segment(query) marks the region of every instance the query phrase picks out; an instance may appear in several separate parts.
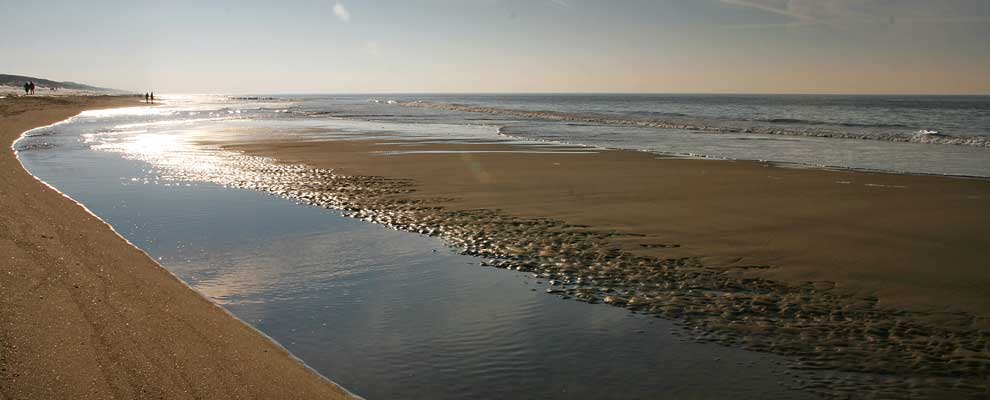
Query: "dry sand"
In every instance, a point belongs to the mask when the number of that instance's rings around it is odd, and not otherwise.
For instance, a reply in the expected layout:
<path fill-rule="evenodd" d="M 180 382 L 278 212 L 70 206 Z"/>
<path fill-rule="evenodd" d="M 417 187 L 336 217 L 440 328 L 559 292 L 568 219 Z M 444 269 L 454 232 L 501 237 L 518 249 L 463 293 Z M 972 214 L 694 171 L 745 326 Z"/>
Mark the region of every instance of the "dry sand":
<path fill-rule="evenodd" d="M 596 154 L 537 154 L 497 153 L 380 155 L 381 151 L 466 150 L 513 150 L 509 145 L 401 145 L 354 141 L 249 143 L 227 147 L 250 154 L 273 157 L 282 162 L 334 169 L 339 174 L 412 179 L 420 199 L 453 198 L 439 205 L 452 209 L 500 209 L 515 216 L 552 218 L 570 224 L 646 236 L 617 239 L 623 249 L 660 258 L 699 257 L 708 267 L 771 266 L 767 269 L 752 269 L 748 274 L 794 284 L 812 281 L 833 282 L 840 291 L 879 297 L 879 306 L 925 311 L 950 312 L 963 311 L 976 317 L 974 324 L 983 329 L 990 328 L 990 259 L 990 181 L 984 180 L 779 167 L 763 163 L 713 160 L 663 159 L 643 152 L 603 151 Z"/>
<path fill-rule="evenodd" d="M 185 398 L 332 399 L 348 397 L 342 389 L 314 373 L 276 344 L 192 290 L 73 201 L 37 181 L 22 168 L 9 147 L 0 154 L 0 266 L 0 399 L 88 399 Z M 83 110 L 138 105 L 137 98 L 80 97 L 0 99 L 0 143 L 12 143 L 23 131 L 69 118 Z"/>

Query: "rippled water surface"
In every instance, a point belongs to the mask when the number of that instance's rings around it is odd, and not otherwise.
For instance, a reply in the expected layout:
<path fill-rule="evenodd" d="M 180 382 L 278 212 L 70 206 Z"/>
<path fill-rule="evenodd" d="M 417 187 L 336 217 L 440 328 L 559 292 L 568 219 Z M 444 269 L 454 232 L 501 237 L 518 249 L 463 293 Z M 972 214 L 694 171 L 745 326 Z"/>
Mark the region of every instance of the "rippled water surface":
<path fill-rule="evenodd" d="M 423 126 L 396 121 L 345 120 L 280 116 L 297 104 L 286 101 L 231 101 L 215 98 L 179 101 L 168 107 L 90 113 L 63 124 L 35 131 L 15 145 L 26 168 L 88 207 L 186 282 L 282 344 L 312 367 L 363 397 L 384 398 L 806 398 L 809 394 L 789 389 L 796 381 L 774 356 L 678 339 L 685 334 L 667 320 L 633 314 L 619 307 L 586 304 L 546 294 L 547 281 L 522 272 L 482 267 L 479 259 L 454 253 L 436 238 L 399 231 L 341 216 L 338 212 L 297 204 L 258 192 L 226 188 L 185 176 L 169 176 L 169 163 L 183 163 L 204 176 L 222 174 L 230 160 L 194 143 L 223 135 L 262 138 L 284 135 L 314 138 L 375 136 L 401 140 L 519 141 L 491 134 L 493 125 L 432 124 Z M 541 151 L 563 151 L 556 145 L 533 145 Z"/>
<path fill-rule="evenodd" d="M 380 107 L 335 107 L 334 115 L 375 120 L 397 120 L 409 122 L 455 121 L 459 123 L 497 125 L 501 134 L 524 139 L 649 151 L 655 153 L 780 162 L 819 166 L 930 174 L 990 176 L 990 96 L 830 96 L 764 95 L 420 95 L 382 97 Z M 330 108 L 323 101 L 314 99 L 312 108 Z M 402 104 L 415 105 L 416 111 L 396 110 Z"/>

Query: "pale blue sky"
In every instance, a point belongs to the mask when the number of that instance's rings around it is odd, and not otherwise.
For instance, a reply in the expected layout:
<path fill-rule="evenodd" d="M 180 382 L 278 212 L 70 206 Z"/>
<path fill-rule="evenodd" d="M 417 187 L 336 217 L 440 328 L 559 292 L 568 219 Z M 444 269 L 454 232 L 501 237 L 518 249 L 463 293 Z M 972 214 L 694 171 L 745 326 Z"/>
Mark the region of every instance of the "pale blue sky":
<path fill-rule="evenodd" d="M 572 0 L 470 0 L 136 1 L 0 1 L 0 12 L 4 17 L 0 73 L 26 74 L 140 91 L 238 93 L 367 92 L 633 92 L 990 93 L 990 0 L 670 0 L 640 1 Z"/>

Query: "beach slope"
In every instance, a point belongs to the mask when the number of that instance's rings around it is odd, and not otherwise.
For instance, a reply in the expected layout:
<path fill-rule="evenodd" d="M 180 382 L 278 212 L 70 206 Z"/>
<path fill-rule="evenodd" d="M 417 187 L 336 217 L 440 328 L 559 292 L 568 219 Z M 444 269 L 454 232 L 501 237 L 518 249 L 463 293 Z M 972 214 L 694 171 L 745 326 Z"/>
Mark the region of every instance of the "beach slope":
<path fill-rule="evenodd" d="M 24 170 L 9 147 L 0 156 L 0 278 L 0 399 L 221 398 L 309 398 L 332 399 L 349 397 L 344 390 L 316 374 L 275 343 L 192 290 L 78 204 L 35 179 Z M 135 97 L 79 97 L 75 98 L 21 98 L 0 100 L 0 142 L 11 143 L 27 130 L 68 118 L 84 110 L 139 105 Z"/>

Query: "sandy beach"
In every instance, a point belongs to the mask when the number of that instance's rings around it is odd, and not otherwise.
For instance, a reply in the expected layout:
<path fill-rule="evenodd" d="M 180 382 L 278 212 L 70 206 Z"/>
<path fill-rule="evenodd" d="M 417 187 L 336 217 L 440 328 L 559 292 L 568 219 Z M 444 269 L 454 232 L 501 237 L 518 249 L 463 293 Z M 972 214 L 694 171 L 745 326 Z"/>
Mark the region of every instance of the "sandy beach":
<path fill-rule="evenodd" d="M 986 391 L 988 307 L 984 288 L 990 281 L 983 250 L 990 242 L 990 183 L 985 180 L 786 167 L 756 162 L 664 158 L 641 152 L 602 150 L 591 153 L 525 153 L 533 148 L 486 144 L 379 143 L 371 141 L 283 141 L 223 143 L 226 149 L 316 168 L 298 179 L 295 192 L 273 191 L 309 203 L 350 210 L 354 216 L 407 230 L 441 236 L 467 253 L 493 259 L 484 264 L 542 274 L 565 284 L 548 292 L 583 301 L 604 302 L 681 321 L 715 336 L 700 335 L 706 340 L 797 357 L 803 368 L 826 368 L 893 375 L 905 379 L 935 379 L 923 385 L 937 396 L 954 395 L 933 388 L 957 387 L 969 393 Z"/>
<path fill-rule="evenodd" d="M 79 205 L 25 173 L 8 144 L 0 163 L 0 253 L 5 258 L 0 280 L 0 399 L 210 398 L 271 398 L 326 399 L 347 398 L 347 392 L 315 373 L 270 340 L 189 288 Z M 26 130 L 64 120 L 84 110 L 140 105 L 135 97 L 74 97 L 70 98 L 21 98 L 0 100 L 0 142 L 10 144 Z"/>
<path fill-rule="evenodd" d="M 786 356 L 796 369 L 838 371 L 854 374 L 806 382 L 798 388 L 828 395 L 851 395 L 860 391 L 938 398 L 965 396 L 987 392 L 988 309 L 982 289 L 990 280 L 980 254 L 990 235 L 990 184 L 987 180 L 818 169 L 755 162 L 673 158 L 642 152 L 542 145 L 380 140 L 246 139 L 199 142 L 226 162 L 223 168 L 184 171 L 182 166 L 167 167 L 163 174 L 264 191 L 304 203 L 343 210 L 347 215 L 400 229 L 439 237 L 464 254 L 480 257 L 481 265 L 523 271 L 548 284 L 546 291 L 565 299 L 611 305 L 675 321 L 685 329 L 685 340 L 714 343 Z M 312 372 L 277 345 L 189 288 L 86 211 L 24 172 L 11 155 L 4 191 L 6 246 L 13 262 L 0 281 L 6 293 L 2 323 L 4 395 L 12 398 L 103 397 L 273 397 L 320 398 L 346 396 L 346 392 Z M 10 142 L 30 127 L 56 122 L 85 109 L 135 104 L 135 99 L 69 98 L 65 99 L 17 99 L 4 105 L 4 132 Z"/>
<path fill-rule="evenodd" d="M 990 399 L 990 78 L 990 0 L 438 1 L 289 1 L 281 2 L 4 2 L 5 34 L 0 90 L 0 223 L 0 399 L 213 398 L 525 399 Z"/>

